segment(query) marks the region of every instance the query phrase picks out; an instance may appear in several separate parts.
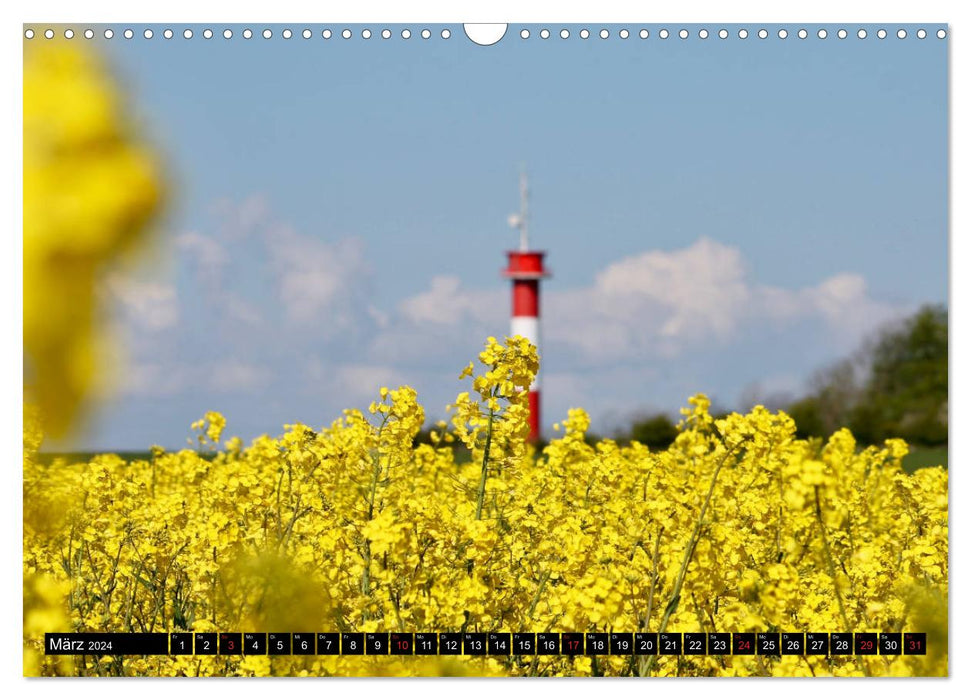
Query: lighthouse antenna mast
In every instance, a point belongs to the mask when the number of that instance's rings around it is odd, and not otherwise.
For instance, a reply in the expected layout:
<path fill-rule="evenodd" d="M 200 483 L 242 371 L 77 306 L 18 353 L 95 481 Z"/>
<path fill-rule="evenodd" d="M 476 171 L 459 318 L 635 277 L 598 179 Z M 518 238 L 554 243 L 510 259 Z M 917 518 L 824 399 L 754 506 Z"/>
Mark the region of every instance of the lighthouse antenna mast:
<path fill-rule="evenodd" d="M 520 174 L 520 213 L 518 217 L 518 226 L 520 234 L 520 250 L 524 252 L 529 250 L 528 241 L 528 202 L 529 194 L 527 174 L 524 167 Z"/>

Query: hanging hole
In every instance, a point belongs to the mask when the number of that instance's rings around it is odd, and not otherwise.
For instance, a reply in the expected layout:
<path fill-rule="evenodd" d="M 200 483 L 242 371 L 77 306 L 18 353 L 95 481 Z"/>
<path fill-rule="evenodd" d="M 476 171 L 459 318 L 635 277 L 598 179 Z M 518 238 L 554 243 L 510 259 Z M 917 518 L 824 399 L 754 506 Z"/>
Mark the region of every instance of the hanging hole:
<path fill-rule="evenodd" d="M 480 46 L 490 46 L 495 44 L 501 40 L 505 35 L 508 25 L 504 24 L 468 23 L 463 25 L 466 36 L 474 43 Z"/>

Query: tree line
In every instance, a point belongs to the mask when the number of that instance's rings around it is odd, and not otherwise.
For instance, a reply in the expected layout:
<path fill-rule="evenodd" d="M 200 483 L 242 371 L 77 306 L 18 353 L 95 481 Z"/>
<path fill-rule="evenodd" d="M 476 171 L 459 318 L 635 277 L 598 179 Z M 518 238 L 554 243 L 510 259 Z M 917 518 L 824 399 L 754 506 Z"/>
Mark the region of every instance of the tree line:
<path fill-rule="evenodd" d="M 901 437 L 911 445 L 940 446 L 948 443 L 948 311 L 944 305 L 924 307 L 903 321 L 890 325 L 865 342 L 854 355 L 816 373 L 810 381 L 810 389 L 804 396 L 792 401 L 775 401 L 773 408 L 782 408 L 795 420 L 799 438 L 828 436 L 841 427 L 848 427 L 861 444 L 877 444 L 888 438 Z M 676 423 L 666 414 L 661 413 L 638 418 L 614 436 L 622 442 L 637 441 L 658 449 L 666 448 L 677 436 Z"/>

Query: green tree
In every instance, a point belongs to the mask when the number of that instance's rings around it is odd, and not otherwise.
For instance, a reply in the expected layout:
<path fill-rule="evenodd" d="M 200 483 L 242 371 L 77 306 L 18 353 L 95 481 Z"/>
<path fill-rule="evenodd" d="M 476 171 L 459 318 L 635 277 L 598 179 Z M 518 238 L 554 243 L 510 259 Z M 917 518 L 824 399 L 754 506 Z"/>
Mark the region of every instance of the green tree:
<path fill-rule="evenodd" d="M 809 396 L 795 402 L 788 407 L 787 412 L 796 424 L 796 437 L 802 439 L 829 434 L 825 429 L 819 397 Z"/>
<path fill-rule="evenodd" d="M 870 367 L 868 380 L 850 415 L 849 426 L 863 438 L 874 441 L 897 435 L 914 444 L 935 445 L 946 443 L 948 438 L 948 312 L 944 306 L 924 307 L 899 327 L 886 330 L 878 338 L 869 351 Z"/>
<path fill-rule="evenodd" d="M 944 306 L 926 306 L 901 323 L 886 328 L 852 357 L 816 374 L 812 382 L 813 389 L 809 395 L 791 404 L 787 410 L 796 422 L 798 437 L 826 436 L 842 426 L 848 426 L 861 443 L 874 444 L 891 437 L 900 437 L 914 445 L 943 445 L 948 441 L 948 312 Z"/>
<path fill-rule="evenodd" d="M 657 414 L 634 421 L 624 439 L 628 441 L 637 441 L 653 449 L 666 449 L 676 438 L 678 434 L 677 428 L 673 421 L 665 414 Z"/>

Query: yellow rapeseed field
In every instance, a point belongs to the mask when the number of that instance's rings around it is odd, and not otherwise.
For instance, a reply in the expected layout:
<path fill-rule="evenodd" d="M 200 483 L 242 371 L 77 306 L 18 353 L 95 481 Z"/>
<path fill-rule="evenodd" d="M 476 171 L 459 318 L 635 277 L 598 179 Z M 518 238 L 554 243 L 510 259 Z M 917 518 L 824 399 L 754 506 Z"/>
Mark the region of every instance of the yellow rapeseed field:
<path fill-rule="evenodd" d="M 907 446 L 898 440 L 860 450 L 847 430 L 838 431 L 825 442 L 796 440 L 791 418 L 760 408 L 714 420 L 705 396 L 691 398 L 676 442 L 663 452 L 603 440 L 592 447 L 583 440 L 589 421 L 585 411 L 572 409 L 558 436 L 539 454 L 528 445 L 524 387 L 538 367 L 534 346 L 516 336 L 501 344 L 489 338 L 478 375 L 470 364 L 473 391 L 460 393 L 433 445 L 412 446 L 425 414 L 412 388 L 383 389 L 367 414 L 352 409 L 322 430 L 291 424 L 279 438 L 228 439 L 211 461 L 192 448 L 172 453 L 156 448 L 151 459 L 129 463 L 107 454 L 84 464 L 39 464 L 34 454 L 41 437 L 35 423 L 25 428 L 24 473 L 25 672 L 158 675 L 405 675 L 415 674 L 564 675 L 939 675 L 947 673 L 947 472 L 929 467 L 908 475 L 900 469 Z M 437 658 L 365 657 L 146 657 L 66 659 L 42 656 L 42 631 L 179 631 L 916 631 L 928 633 L 928 655 L 883 657 L 735 656 Z M 213 412 L 194 425 L 203 449 L 220 447 L 225 420 Z M 456 463 L 452 441 L 471 447 L 472 461 Z"/>

